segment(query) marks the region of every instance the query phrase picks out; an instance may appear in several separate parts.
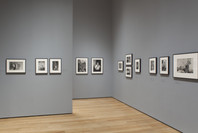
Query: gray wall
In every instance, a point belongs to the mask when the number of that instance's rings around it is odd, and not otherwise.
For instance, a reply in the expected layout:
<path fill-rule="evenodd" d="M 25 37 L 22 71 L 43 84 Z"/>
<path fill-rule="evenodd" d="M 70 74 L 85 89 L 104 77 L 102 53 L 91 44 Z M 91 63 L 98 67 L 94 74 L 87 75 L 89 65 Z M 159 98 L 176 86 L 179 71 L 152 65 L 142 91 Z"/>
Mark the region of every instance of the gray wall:
<path fill-rule="evenodd" d="M 73 66 L 71 62 L 73 61 L 72 55 L 73 45 L 73 34 L 72 30 L 73 22 L 72 17 L 73 9 L 72 0 L 1 0 L 0 3 L 0 72 L 0 117 L 10 117 L 51 114 L 70 113 L 72 112 L 72 78 Z M 35 58 L 62 58 L 62 75 L 35 75 Z M 22 75 L 5 75 L 5 62 L 6 58 L 25 58 L 27 62 L 26 65 L 26 74 Z"/>
<path fill-rule="evenodd" d="M 114 16 L 113 20 L 114 24 L 113 38 L 114 44 L 113 49 L 114 65 L 114 97 L 154 117 L 165 123 L 178 129 L 186 133 L 196 133 L 198 130 L 198 114 L 197 116 L 198 108 L 198 83 L 196 82 L 185 80 L 177 80 L 172 77 L 172 54 L 198 51 L 198 1 L 194 0 L 119 0 L 114 0 Z M 132 79 L 125 79 L 125 72 L 121 73 L 117 71 L 117 61 L 125 58 L 126 53 L 133 53 L 135 58 L 142 58 L 142 70 L 141 74 L 134 74 Z M 161 56 L 170 56 L 170 76 L 160 76 L 159 70 L 157 76 L 149 75 L 148 70 L 148 57 L 159 57 Z"/>
<path fill-rule="evenodd" d="M 73 98 L 84 98 L 99 97 L 103 97 L 112 96 L 112 54 L 111 23 L 111 12 L 112 14 L 111 5 L 111 0 L 74 0 L 74 61 L 73 66 L 75 66 L 75 57 L 89 57 L 89 75 L 76 75 L 74 70 L 73 85 Z M 104 75 L 91 75 L 91 57 L 102 57 L 104 60 Z"/>

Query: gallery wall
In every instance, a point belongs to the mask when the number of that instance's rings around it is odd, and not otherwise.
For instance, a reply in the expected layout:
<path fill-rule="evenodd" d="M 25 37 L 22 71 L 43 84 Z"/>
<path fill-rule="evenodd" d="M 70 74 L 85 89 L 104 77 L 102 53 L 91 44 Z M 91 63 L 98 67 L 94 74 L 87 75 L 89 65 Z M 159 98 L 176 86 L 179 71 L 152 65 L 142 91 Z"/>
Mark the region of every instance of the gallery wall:
<path fill-rule="evenodd" d="M 172 68 L 172 55 L 178 53 L 194 52 L 198 51 L 198 1 L 194 0 L 126 0 L 114 0 L 113 11 L 113 21 L 114 25 L 113 32 L 113 55 L 114 59 L 113 63 L 114 69 L 114 92 L 113 96 L 117 99 L 173 127 L 185 133 L 194 133 L 198 131 L 197 122 L 198 124 L 198 96 L 197 98 L 198 90 L 198 81 L 174 79 L 172 76 L 173 73 Z M 124 60 L 126 54 L 133 53 L 134 58 L 142 58 L 142 72 L 138 74 L 133 73 L 133 78 L 129 79 L 125 78 L 125 73 L 119 72 L 117 70 L 117 60 Z M 170 72 L 169 76 L 160 76 L 159 72 L 158 70 L 157 75 L 150 75 L 148 72 L 148 57 L 158 57 L 158 61 L 160 56 L 170 56 Z M 158 66 L 159 68 L 159 61 Z"/>
<path fill-rule="evenodd" d="M 113 73 L 112 64 L 112 42 L 111 33 L 112 25 L 111 21 L 112 15 L 111 0 L 74 0 L 74 38 L 74 53 L 73 66 L 75 66 L 75 58 L 80 57 L 87 57 L 89 60 L 89 66 L 88 75 L 76 75 L 75 70 L 73 74 L 74 75 L 73 80 L 73 98 L 84 98 L 105 97 L 112 96 L 112 71 Z M 102 57 L 104 61 L 104 71 L 102 75 L 91 75 L 91 57 Z"/>
<path fill-rule="evenodd" d="M 73 1 L 71 0 L 1 0 L 0 3 L 0 76 L 0 118 L 24 116 L 41 115 L 53 114 L 72 113 L 72 81 L 73 63 L 72 65 L 73 57 L 73 30 Z M 62 58 L 62 75 L 35 75 L 35 58 Z M 6 58 L 21 58 L 26 59 L 26 74 L 5 74 L 5 62 Z"/>

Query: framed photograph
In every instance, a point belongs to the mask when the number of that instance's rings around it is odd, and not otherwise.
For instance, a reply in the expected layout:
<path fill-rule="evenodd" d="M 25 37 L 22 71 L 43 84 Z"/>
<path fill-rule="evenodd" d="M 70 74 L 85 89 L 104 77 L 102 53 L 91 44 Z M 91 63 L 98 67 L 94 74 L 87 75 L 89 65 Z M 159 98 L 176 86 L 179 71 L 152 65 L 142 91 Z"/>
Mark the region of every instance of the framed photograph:
<path fill-rule="evenodd" d="M 135 71 L 136 73 L 140 73 L 141 71 L 141 59 L 135 59 Z"/>
<path fill-rule="evenodd" d="M 83 74 L 81 75 L 85 74 L 88 74 L 88 58 L 76 58 L 76 74 L 80 74 L 78 75 Z"/>
<path fill-rule="evenodd" d="M 124 61 L 118 61 L 118 71 L 122 71 L 120 72 L 124 71 Z"/>
<path fill-rule="evenodd" d="M 61 74 L 62 62 L 63 61 L 59 58 L 60 59 L 50 59 L 50 74 Z"/>
<path fill-rule="evenodd" d="M 127 54 L 125 58 L 126 65 L 134 65 L 132 64 L 133 62 L 133 54 Z"/>
<path fill-rule="evenodd" d="M 149 58 L 149 73 L 152 74 L 157 74 L 157 58 L 155 57 L 151 57 L 153 58 Z"/>
<path fill-rule="evenodd" d="M 188 53 L 186 54 L 177 54 L 173 55 L 173 68 L 174 72 L 173 73 L 173 77 L 178 78 L 196 79 L 198 79 L 198 53 Z"/>
<path fill-rule="evenodd" d="M 92 74 L 103 74 L 103 58 L 92 58 Z"/>
<path fill-rule="evenodd" d="M 47 74 L 48 72 L 47 63 L 48 59 L 40 58 L 39 59 L 35 59 L 35 63 L 36 61 L 35 66 L 36 70 L 35 73 L 38 74 Z"/>
<path fill-rule="evenodd" d="M 168 75 L 169 73 L 169 57 L 168 56 L 166 57 L 160 57 L 160 67 L 159 65 L 160 69 L 160 74 L 164 75 Z"/>
<path fill-rule="evenodd" d="M 132 67 L 130 66 L 126 66 L 126 77 L 128 78 L 132 78 Z"/>
<path fill-rule="evenodd" d="M 9 74 L 16 74 L 14 73 L 18 74 L 16 73 L 21 74 L 25 74 L 26 72 L 26 60 L 24 59 L 6 59 L 6 73 Z"/>

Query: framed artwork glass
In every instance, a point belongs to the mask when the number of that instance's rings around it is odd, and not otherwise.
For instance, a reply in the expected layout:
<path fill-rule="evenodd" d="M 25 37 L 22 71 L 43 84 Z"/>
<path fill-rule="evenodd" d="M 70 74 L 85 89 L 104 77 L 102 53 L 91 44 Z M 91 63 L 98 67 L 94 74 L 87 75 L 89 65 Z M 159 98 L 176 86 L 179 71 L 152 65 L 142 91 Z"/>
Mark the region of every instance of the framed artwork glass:
<path fill-rule="evenodd" d="M 76 58 L 76 74 L 82 75 L 87 74 L 88 74 L 88 58 Z"/>
<path fill-rule="evenodd" d="M 36 67 L 35 65 L 36 71 L 35 73 L 38 74 L 47 74 L 48 72 L 47 63 L 48 59 L 44 58 L 40 58 L 35 60 L 36 64 L 35 62 Z"/>
<path fill-rule="evenodd" d="M 21 74 L 25 74 L 26 72 L 26 60 L 24 59 L 6 59 L 6 73 L 9 74 L 18 74 L 16 73 Z"/>
<path fill-rule="evenodd" d="M 141 59 L 135 59 L 135 71 L 136 73 L 140 73 L 141 71 Z"/>
<path fill-rule="evenodd" d="M 160 57 L 160 74 L 164 75 L 168 75 L 169 73 L 169 57 L 168 56 L 166 57 Z"/>
<path fill-rule="evenodd" d="M 127 54 L 125 58 L 126 65 L 133 65 L 133 54 Z"/>
<path fill-rule="evenodd" d="M 188 53 L 184 54 L 177 54 L 173 55 L 173 77 L 178 78 L 196 79 L 198 79 L 198 53 Z"/>
<path fill-rule="evenodd" d="M 118 61 L 118 71 L 122 71 L 120 72 L 124 71 L 124 61 Z"/>
<path fill-rule="evenodd" d="M 61 74 L 62 62 L 63 61 L 59 58 L 57 59 L 50 59 L 50 74 Z"/>
<path fill-rule="evenodd" d="M 157 74 L 157 58 L 156 57 L 152 57 L 150 58 L 149 59 L 149 73 L 152 74 Z"/>
<path fill-rule="evenodd" d="M 92 58 L 92 74 L 103 74 L 103 58 Z"/>
<path fill-rule="evenodd" d="M 130 66 L 126 66 L 126 73 L 125 73 L 127 78 L 132 78 L 132 67 Z"/>

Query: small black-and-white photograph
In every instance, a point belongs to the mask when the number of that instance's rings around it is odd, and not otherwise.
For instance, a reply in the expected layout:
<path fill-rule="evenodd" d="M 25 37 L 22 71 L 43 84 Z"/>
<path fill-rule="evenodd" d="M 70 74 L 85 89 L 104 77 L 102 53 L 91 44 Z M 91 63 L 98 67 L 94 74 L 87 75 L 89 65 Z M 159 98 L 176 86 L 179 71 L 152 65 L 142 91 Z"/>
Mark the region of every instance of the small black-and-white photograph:
<path fill-rule="evenodd" d="M 165 56 L 167 57 L 160 57 L 160 74 L 163 74 L 168 75 L 169 73 L 169 56 Z"/>
<path fill-rule="evenodd" d="M 7 59 L 6 62 L 6 73 L 25 73 L 25 64 L 26 60 L 24 59 Z"/>
<path fill-rule="evenodd" d="M 103 72 L 103 58 L 92 58 L 92 74 L 102 74 Z"/>
<path fill-rule="evenodd" d="M 193 71 L 193 58 L 186 58 L 182 59 L 177 59 L 177 72 L 180 73 L 193 73 L 194 69 Z"/>
<path fill-rule="evenodd" d="M 76 58 L 76 74 L 88 74 L 88 58 Z"/>
<path fill-rule="evenodd" d="M 96 72 L 100 72 L 101 70 L 101 60 L 94 60 L 93 63 L 93 71 Z"/>
<path fill-rule="evenodd" d="M 23 62 L 10 62 L 9 65 L 10 66 L 10 70 L 23 70 Z"/>
<path fill-rule="evenodd" d="M 48 73 L 47 70 L 47 60 L 49 59 L 45 59 L 41 58 L 40 59 L 36 59 L 36 64 L 35 62 L 36 68 L 36 74 L 47 74 Z"/>
<path fill-rule="evenodd" d="M 52 64 L 52 68 L 55 72 L 56 71 L 59 69 L 59 62 L 57 61 L 53 61 Z"/>
<path fill-rule="evenodd" d="M 167 69 L 167 60 L 161 60 L 162 67 L 162 71 L 166 71 Z"/>
<path fill-rule="evenodd" d="M 38 61 L 38 70 L 41 71 L 45 71 L 46 67 L 45 69 L 45 61 Z"/>
<path fill-rule="evenodd" d="M 86 72 L 87 70 L 85 69 L 87 69 L 86 65 L 87 67 L 86 60 L 84 59 L 79 59 L 78 62 L 78 72 Z"/>

